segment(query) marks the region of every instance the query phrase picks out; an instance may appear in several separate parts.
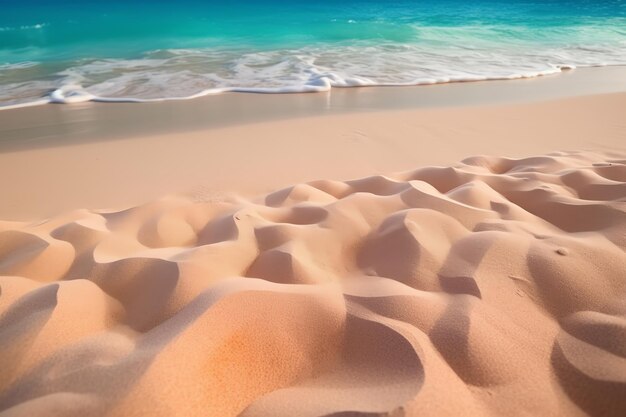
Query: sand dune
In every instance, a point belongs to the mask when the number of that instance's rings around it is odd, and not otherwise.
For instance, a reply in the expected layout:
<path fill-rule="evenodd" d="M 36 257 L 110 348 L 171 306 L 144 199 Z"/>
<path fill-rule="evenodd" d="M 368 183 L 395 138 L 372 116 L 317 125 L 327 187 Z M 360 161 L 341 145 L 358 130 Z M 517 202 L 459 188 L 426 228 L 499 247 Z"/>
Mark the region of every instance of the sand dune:
<path fill-rule="evenodd" d="M 326 180 L 300 184 L 257 199 L 230 198 L 203 200 L 202 195 L 173 196 L 120 212 L 76 211 L 37 223 L 0 222 L 0 408 L 2 416 L 305 416 L 425 416 L 460 415 L 625 416 L 626 408 L 626 154 L 573 152 L 518 159 L 476 156 L 451 167 L 435 167 L 344 182 Z"/>

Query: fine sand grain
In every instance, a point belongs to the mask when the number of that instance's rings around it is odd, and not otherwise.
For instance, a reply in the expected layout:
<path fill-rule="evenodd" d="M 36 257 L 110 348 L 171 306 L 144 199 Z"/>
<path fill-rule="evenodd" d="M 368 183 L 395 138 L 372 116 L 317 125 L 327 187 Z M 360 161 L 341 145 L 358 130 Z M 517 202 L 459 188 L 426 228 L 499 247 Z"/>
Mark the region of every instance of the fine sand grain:
<path fill-rule="evenodd" d="M 424 167 L 386 176 L 378 175 L 350 181 L 319 180 L 292 186 L 258 198 L 230 197 L 219 200 L 197 196 L 170 196 L 123 211 L 74 210 L 41 222 L 0 222 L 0 408 L 2 416 L 233 416 L 258 417 L 331 416 L 570 416 L 625 416 L 626 404 L 626 152 L 588 151 L 519 158 L 475 156 L 449 167 Z"/>

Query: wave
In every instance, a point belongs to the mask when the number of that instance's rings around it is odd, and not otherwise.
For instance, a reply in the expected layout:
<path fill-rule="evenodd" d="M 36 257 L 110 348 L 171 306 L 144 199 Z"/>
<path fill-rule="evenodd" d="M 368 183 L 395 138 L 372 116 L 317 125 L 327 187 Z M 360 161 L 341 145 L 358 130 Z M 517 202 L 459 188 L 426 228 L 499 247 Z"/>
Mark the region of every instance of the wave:
<path fill-rule="evenodd" d="M 157 50 L 146 53 L 139 59 L 116 59 L 82 60 L 71 63 L 61 70 L 33 80 L 27 78 L 29 71 L 38 74 L 46 74 L 46 64 L 31 62 L 0 67 L 0 76 L 6 74 L 15 81 L 0 86 L 0 110 L 53 103 L 69 104 L 87 102 L 148 102 L 190 99 L 229 92 L 256 93 L 303 93 L 324 92 L 336 88 L 375 86 L 412 86 L 474 81 L 505 80 L 536 77 L 559 73 L 565 69 L 626 64 L 626 44 L 618 43 L 610 47 L 589 45 L 560 48 L 532 48 L 511 50 L 506 48 L 475 49 L 462 45 L 436 49 L 417 45 L 386 44 L 333 47 L 308 47 L 296 49 L 241 52 L 236 50 L 198 49 Z"/>
<path fill-rule="evenodd" d="M 172 100 L 187 100 L 215 94 L 230 92 L 253 93 L 264 93 L 271 94 L 324 92 L 329 91 L 333 88 L 339 88 L 375 86 L 409 86 L 428 85 L 461 82 L 501 80 L 509 80 L 525 78 L 532 78 L 559 73 L 564 69 L 574 69 L 574 66 L 562 66 L 524 74 L 513 74 L 505 76 L 476 76 L 428 78 L 406 83 L 379 83 L 366 79 L 354 77 L 344 78 L 337 74 L 329 73 L 314 79 L 309 83 L 302 85 L 298 85 L 283 87 L 232 87 L 210 88 L 188 96 L 176 97 L 151 98 L 145 99 L 133 97 L 102 97 L 91 94 L 79 85 L 73 85 L 65 86 L 50 93 L 49 102 L 66 104 L 90 101 L 101 102 L 152 102 Z"/>
<path fill-rule="evenodd" d="M 61 104 L 68 104 L 90 102 L 113 103 L 140 103 L 189 100 L 207 96 L 230 92 L 243 93 L 273 94 L 308 93 L 326 92 L 334 88 L 373 87 L 397 87 L 483 81 L 510 80 L 528 78 L 533 78 L 560 73 L 564 70 L 575 69 L 575 66 L 560 66 L 536 72 L 503 76 L 479 76 L 431 78 L 419 80 L 409 83 L 378 83 L 369 80 L 354 78 L 344 79 L 336 74 L 327 74 L 308 84 L 282 87 L 227 87 L 206 89 L 190 95 L 152 98 L 126 97 L 112 97 L 98 96 L 90 93 L 80 85 L 66 85 L 51 92 L 48 97 L 33 101 L 1 106 L 0 110 L 4 110 L 43 105 L 52 103 Z"/>

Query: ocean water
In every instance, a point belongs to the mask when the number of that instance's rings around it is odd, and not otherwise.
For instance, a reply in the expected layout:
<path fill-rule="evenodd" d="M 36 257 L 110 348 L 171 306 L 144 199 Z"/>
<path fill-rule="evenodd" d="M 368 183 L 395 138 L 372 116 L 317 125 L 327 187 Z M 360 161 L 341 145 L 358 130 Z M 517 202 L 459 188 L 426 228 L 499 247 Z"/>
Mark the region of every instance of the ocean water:
<path fill-rule="evenodd" d="M 471 80 L 509 79 L 558 73 L 564 68 L 626 64 L 626 0 L 397 0 L 247 0 L 230 2 L 207 0 L 0 0 L 0 108 L 57 102 L 67 103 L 91 100 L 108 101 L 136 101 L 190 98 L 227 91 L 272 92 L 323 92 L 332 88 L 375 85 L 415 85 Z"/>

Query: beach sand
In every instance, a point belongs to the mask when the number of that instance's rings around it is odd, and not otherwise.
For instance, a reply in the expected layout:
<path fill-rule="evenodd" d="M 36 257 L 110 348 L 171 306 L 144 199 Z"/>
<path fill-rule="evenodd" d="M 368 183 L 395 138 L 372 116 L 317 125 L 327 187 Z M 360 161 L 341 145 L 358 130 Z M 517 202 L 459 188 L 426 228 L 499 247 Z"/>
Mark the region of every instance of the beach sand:
<path fill-rule="evenodd" d="M 375 416 L 585 416 L 625 416 L 626 407 L 626 94 L 618 93 L 507 103 L 335 113 L 171 132 L 130 135 L 123 140 L 70 133 L 76 139 L 63 144 L 56 135 L 48 141 L 4 142 L 0 160 L 0 353 L 0 416 L 9 416 Z"/>

